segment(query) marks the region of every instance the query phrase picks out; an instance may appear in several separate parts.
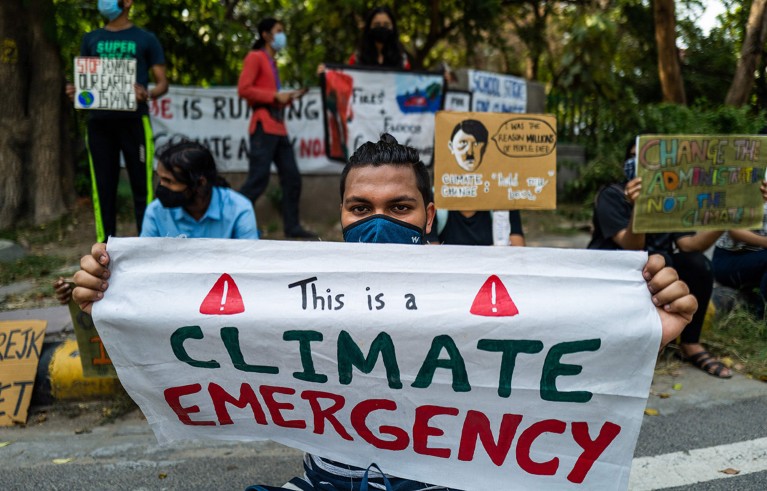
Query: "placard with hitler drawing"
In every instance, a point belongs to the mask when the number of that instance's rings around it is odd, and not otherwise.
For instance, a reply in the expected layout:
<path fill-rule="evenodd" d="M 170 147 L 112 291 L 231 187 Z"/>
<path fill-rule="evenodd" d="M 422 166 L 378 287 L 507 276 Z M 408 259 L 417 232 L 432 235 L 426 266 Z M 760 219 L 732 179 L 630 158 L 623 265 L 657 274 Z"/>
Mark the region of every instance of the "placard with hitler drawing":
<path fill-rule="evenodd" d="M 437 208 L 452 210 L 556 209 L 556 147 L 557 139 L 555 118 L 551 115 L 459 112 L 442 111 L 437 113 L 435 127 L 435 174 L 434 195 Z"/>
<path fill-rule="evenodd" d="M 642 178 L 641 194 L 634 205 L 633 231 L 638 233 L 649 232 L 672 232 L 758 228 L 762 225 L 763 202 L 759 186 L 765 175 L 767 164 L 767 136 L 747 135 L 643 135 L 637 138 L 636 150 L 637 176 Z"/>

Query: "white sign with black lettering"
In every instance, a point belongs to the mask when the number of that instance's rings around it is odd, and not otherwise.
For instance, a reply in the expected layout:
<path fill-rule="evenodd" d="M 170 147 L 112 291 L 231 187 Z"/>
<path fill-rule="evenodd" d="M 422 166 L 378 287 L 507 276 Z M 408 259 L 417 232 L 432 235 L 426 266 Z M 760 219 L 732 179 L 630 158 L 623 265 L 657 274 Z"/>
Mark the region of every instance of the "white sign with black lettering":
<path fill-rule="evenodd" d="M 74 101 L 76 109 L 126 111 L 136 111 L 137 103 L 135 95 L 136 73 L 136 59 L 119 59 L 92 57 L 75 57 L 74 62 L 74 72 L 75 92 Z"/>

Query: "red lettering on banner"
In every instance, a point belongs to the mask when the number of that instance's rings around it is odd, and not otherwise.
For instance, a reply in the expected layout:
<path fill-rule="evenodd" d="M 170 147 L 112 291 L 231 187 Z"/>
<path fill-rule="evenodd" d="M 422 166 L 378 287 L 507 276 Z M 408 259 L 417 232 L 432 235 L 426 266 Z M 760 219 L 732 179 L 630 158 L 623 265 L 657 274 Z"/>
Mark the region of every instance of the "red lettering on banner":
<path fill-rule="evenodd" d="M 450 449 L 444 448 L 432 448 L 428 447 L 428 438 L 431 436 L 441 436 L 445 434 L 443 430 L 429 425 L 429 420 L 433 417 L 439 415 L 446 415 L 455 416 L 459 414 L 459 410 L 456 408 L 444 407 L 432 405 L 416 407 L 415 420 L 413 427 L 413 450 L 417 453 L 442 458 L 449 458 L 451 454 Z"/>
<path fill-rule="evenodd" d="M 180 400 L 182 396 L 198 393 L 201 389 L 200 383 L 182 386 L 169 388 L 164 391 L 164 397 L 169 406 L 176 414 L 181 422 L 186 425 L 199 426 L 213 426 L 217 424 L 213 421 L 192 421 L 189 415 L 200 411 L 199 406 L 195 405 L 187 407 L 182 407 Z"/>
<path fill-rule="evenodd" d="M 297 402 L 297 392 L 294 388 L 261 385 L 256 391 L 249 383 L 241 383 L 239 397 L 232 395 L 219 385 L 211 382 L 208 386 L 208 392 L 218 421 L 193 421 L 189 416 L 202 410 L 196 405 L 185 407 L 180 402 L 181 397 L 200 393 L 201 384 L 193 384 L 170 388 L 164 391 L 165 400 L 183 424 L 193 426 L 231 425 L 235 423 L 247 423 L 246 419 L 232 419 L 226 404 L 231 404 L 242 410 L 250 405 L 256 424 L 270 425 L 256 392 L 260 393 L 274 425 L 289 428 L 308 429 L 307 422 L 301 419 L 285 420 L 284 411 L 311 411 L 313 419 L 313 434 L 325 435 L 328 422 L 341 438 L 350 442 L 358 439 L 351 432 L 352 427 L 360 438 L 377 449 L 399 451 L 407 449 L 412 439 L 414 453 L 421 455 L 444 459 L 451 458 L 452 449 L 429 447 L 429 437 L 445 436 L 445 431 L 433 423 L 433 417 L 441 415 L 455 417 L 462 413 L 458 408 L 428 405 L 414 407 L 412 434 L 402 427 L 380 424 L 387 419 L 387 415 L 372 414 L 377 411 L 393 412 L 389 417 L 406 425 L 396 401 L 385 399 L 362 400 L 351 409 L 348 422 L 338 418 L 347 401 L 344 396 L 322 391 L 305 390 L 300 393 L 300 399 L 307 401 L 309 408 L 305 405 L 296 409 L 292 402 L 274 400 L 276 394 L 291 396 Z M 500 468 L 508 459 L 516 435 L 525 417 L 520 414 L 503 414 L 497 437 L 486 414 L 476 410 L 467 410 L 460 435 L 457 460 L 467 462 L 475 460 L 477 443 L 481 444 L 491 461 Z M 591 469 L 605 451 L 621 432 L 621 426 L 608 421 L 603 424 L 596 438 L 592 441 L 587 422 L 571 422 L 572 440 L 568 434 L 565 438 L 576 443 L 582 450 L 566 479 L 575 484 L 583 483 Z M 533 445 L 545 433 L 564 434 L 569 424 L 556 418 L 534 422 L 519 435 L 514 453 L 518 467 L 528 474 L 540 476 L 554 476 L 559 470 L 560 457 L 554 457 L 542 463 L 532 459 Z M 368 419 L 376 421 L 378 426 L 371 430 Z M 552 454 L 548 447 L 541 446 L 542 454 Z M 454 435 L 448 435 L 448 441 L 453 441 Z"/>
<path fill-rule="evenodd" d="M 482 286 L 475 298 L 470 310 L 470 314 L 481 316 L 503 317 L 514 316 L 520 313 L 512 300 L 507 290 L 499 277 L 495 275 L 491 275 Z"/>
<path fill-rule="evenodd" d="M 479 439 L 492 462 L 497 466 L 501 466 L 504 462 L 511 447 L 513 439 L 522 420 L 522 416 L 515 414 L 504 414 L 502 420 L 497 442 L 494 440 L 488 417 L 483 413 L 473 410 L 469 410 L 464 423 L 461 436 L 458 459 L 462 461 L 472 461 L 474 458 L 477 440 Z"/>
<path fill-rule="evenodd" d="M 574 483 L 582 483 L 593 465 L 609 445 L 621 431 L 621 426 L 608 421 L 604 423 L 597 438 L 592 441 L 589 434 L 588 422 L 572 422 L 572 433 L 575 441 L 584 451 L 578 458 L 571 472 L 568 474 L 567 479 Z"/>
<path fill-rule="evenodd" d="M 281 413 L 282 410 L 290 411 L 294 410 L 294 405 L 286 402 L 277 402 L 274 398 L 274 393 L 289 395 L 296 393 L 295 389 L 289 388 L 270 386 L 261 386 L 260 391 L 272 419 L 275 424 L 282 427 L 293 428 L 306 428 L 306 422 L 302 420 L 285 420 Z"/>
<path fill-rule="evenodd" d="M 384 440 L 376 436 L 369 428 L 366 420 L 369 414 L 378 410 L 383 410 L 394 411 L 398 408 L 396 402 L 384 399 L 363 400 L 355 406 L 351 413 L 351 421 L 352 425 L 357 432 L 364 440 L 377 448 L 388 450 L 404 450 L 409 445 L 409 437 L 406 431 L 398 427 L 383 425 L 377 430 L 381 433 L 393 436 L 395 440 Z"/>
<path fill-rule="evenodd" d="M 550 433 L 563 434 L 566 428 L 566 422 L 550 419 L 538 422 L 533 424 L 521 434 L 517 443 L 516 454 L 518 464 L 524 471 L 534 475 L 554 475 L 558 469 L 559 459 L 555 457 L 548 461 L 539 463 L 532 460 L 530 456 L 532 445 L 537 438 L 544 433 Z"/>
<path fill-rule="evenodd" d="M 302 158 L 309 157 L 317 157 L 324 156 L 325 154 L 323 142 L 318 138 L 308 140 L 304 139 L 300 139 L 299 153 Z"/>
<path fill-rule="evenodd" d="M 221 275 L 203 301 L 199 308 L 200 313 L 207 315 L 231 315 L 244 312 L 244 305 L 242 297 L 236 284 L 230 275 L 225 273 Z"/>
<path fill-rule="evenodd" d="M 250 385 L 246 383 L 241 384 L 240 393 L 240 397 L 236 398 L 227 392 L 221 386 L 211 382 L 208 386 L 208 390 L 220 425 L 231 425 L 233 422 L 226 407 L 227 403 L 232 404 L 236 407 L 242 409 L 250 404 L 255 421 L 259 424 L 266 425 L 267 423 L 265 414 L 258 400 L 254 391 Z"/>
<path fill-rule="evenodd" d="M 324 434 L 325 424 L 326 419 L 330 423 L 338 434 L 345 440 L 353 441 L 353 439 L 346 430 L 334 414 L 344 406 L 345 402 L 345 397 L 338 395 L 320 391 L 311 391 L 307 390 L 301 394 L 301 398 L 308 401 L 312 410 L 314 417 L 314 427 L 313 432 L 316 434 Z M 327 408 L 322 409 L 318 399 L 327 399 L 332 401 L 332 405 Z"/>

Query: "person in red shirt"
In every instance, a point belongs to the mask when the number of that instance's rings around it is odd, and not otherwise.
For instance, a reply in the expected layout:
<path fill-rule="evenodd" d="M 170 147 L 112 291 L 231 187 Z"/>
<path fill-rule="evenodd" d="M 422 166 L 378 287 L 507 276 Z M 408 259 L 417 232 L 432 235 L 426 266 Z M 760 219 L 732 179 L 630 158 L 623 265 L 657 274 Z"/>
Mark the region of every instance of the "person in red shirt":
<path fill-rule="evenodd" d="M 286 47 L 286 37 L 283 24 L 274 18 L 265 18 L 258 25 L 259 38 L 245 58 L 238 83 L 238 94 L 254 108 L 249 126 L 250 141 L 249 174 L 240 192 L 254 202 L 263 194 L 269 182 L 271 162 L 276 164 L 282 190 L 282 213 L 285 237 L 315 239 L 317 235 L 302 228 L 299 219 L 299 203 L 301 191 L 301 176 L 298 170 L 292 146 L 288 138 L 284 118 L 285 108 L 306 93 L 306 89 L 286 91 L 281 91 L 281 84 L 274 57 L 277 52 Z"/>
<path fill-rule="evenodd" d="M 387 6 L 380 6 L 371 10 L 366 19 L 360 44 L 356 52 L 352 54 L 348 62 L 349 65 L 372 66 L 410 70 L 411 66 L 404 49 L 399 40 L 399 34 L 392 11 Z"/>

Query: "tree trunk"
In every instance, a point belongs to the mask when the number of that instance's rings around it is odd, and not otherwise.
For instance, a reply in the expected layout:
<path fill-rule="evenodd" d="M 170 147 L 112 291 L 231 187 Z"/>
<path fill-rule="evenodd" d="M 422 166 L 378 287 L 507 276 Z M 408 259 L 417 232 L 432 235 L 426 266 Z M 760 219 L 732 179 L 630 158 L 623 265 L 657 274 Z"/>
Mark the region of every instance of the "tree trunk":
<path fill-rule="evenodd" d="M 676 42 L 675 0 L 653 0 L 653 8 L 655 28 L 655 34 L 658 53 L 658 71 L 663 94 L 663 102 L 686 104 L 686 99 Z"/>
<path fill-rule="evenodd" d="M 11 228 L 24 219 L 38 225 L 57 218 L 67 213 L 67 206 L 73 203 L 73 168 L 67 115 L 71 111 L 63 94 L 64 81 L 58 47 L 49 36 L 52 31 L 45 23 L 54 21 L 52 0 L 0 0 L 0 85 L 3 89 L 3 110 L 0 114 L 0 229 Z"/>
<path fill-rule="evenodd" d="M 755 70 L 759 62 L 767 34 L 767 0 L 754 0 L 751 7 L 747 23 L 745 37 L 734 77 L 725 100 L 725 104 L 737 106 L 741 106 L 747 102 L 753 86 Z"/>
<path fill-rule="evenodd" d="M 65 81 L 62 70 L 62 64 L 56 44 L 47 38 L 43 25 L 44 19 L 53 19 L 53 7 L 50 0 L 32 0 L 29 18 L 32 60 L 29 93 L 28 114 L 33 115 L 31 119 L 31 144 L 29 150 L 29 167 L 32 173 L 31 189 L 27 189 L 33 205 L 31 217 L 36 225 L 61 217 L 66 211 L 62 189 L 64 170 L 62 163 L 67 160 L 61 158 L 68 146 L 62 142 L 61 122 L 63 112 L 62 97 Z M 67 190 L 71 196 L 72 185 Z"/>
<path fill-rule="evenodd" d="M 25 110 L 27 79 L 27 68 L 29 64 L 26 40 L 27 29 L 23 22 L 18 21 L 26 15 L 19 0 L 2 0 L 0 6 L 0 85 L 3 89 L 3 109 L 0 113 L 0 230 L 12 225 L 17 217 L 23 201 L 22 171 L 24 156 L 24 147 L 28 137 L 28 121 Z"/>

